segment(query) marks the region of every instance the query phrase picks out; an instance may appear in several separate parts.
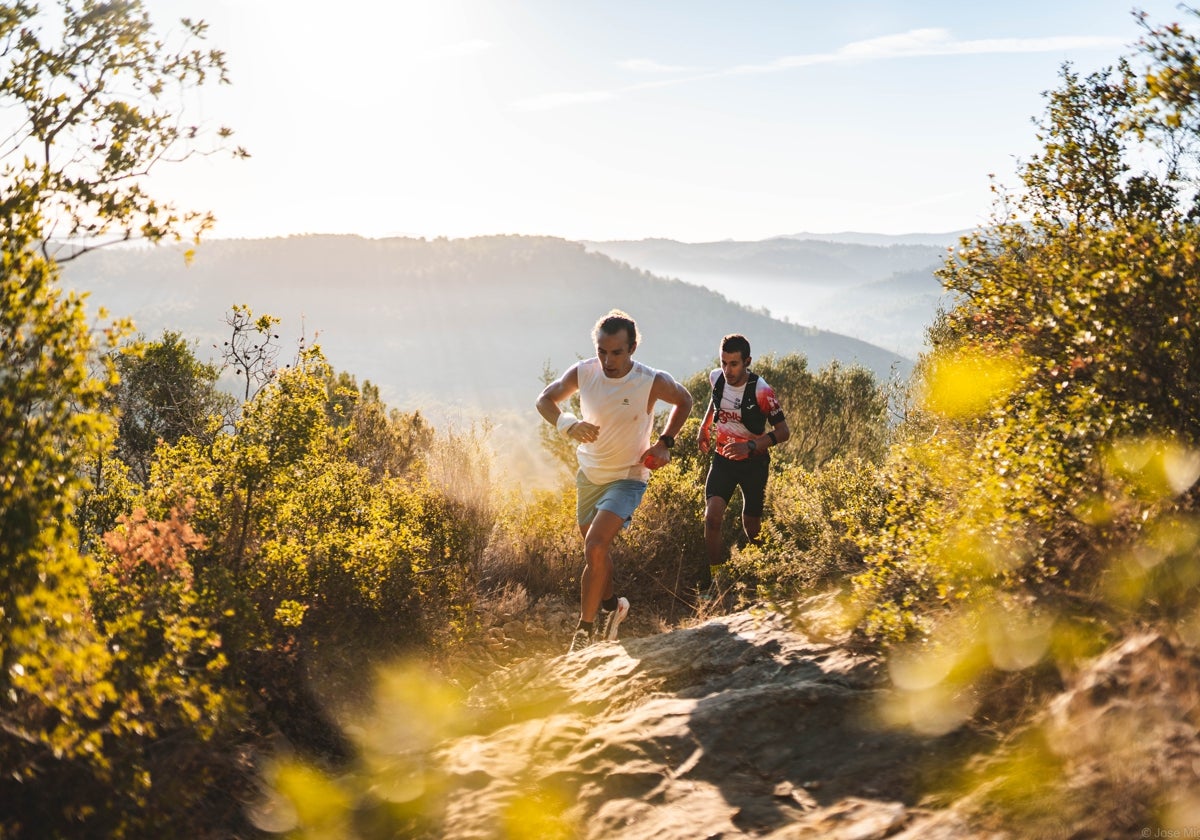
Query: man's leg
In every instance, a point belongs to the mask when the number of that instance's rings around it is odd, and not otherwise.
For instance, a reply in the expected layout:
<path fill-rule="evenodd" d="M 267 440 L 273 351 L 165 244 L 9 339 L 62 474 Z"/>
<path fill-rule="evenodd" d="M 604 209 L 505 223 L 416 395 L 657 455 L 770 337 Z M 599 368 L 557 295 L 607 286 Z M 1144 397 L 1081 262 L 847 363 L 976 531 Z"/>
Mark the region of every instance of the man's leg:
<path fill-rule="evenodd" d="M 743 506 L 741 519 L 744 534 L 748 544 L 754 544 L 759 537 L 765 502 L 766 489 L 769 473 L 769 460 L 765 459 L 751 459 L 745 466 L 745 471 L 740 484 L 743 496 Z"/>
<path fill-rule="evenodd" d="M 581 601 L 580 620 L 593 623 L 602 601 L 613 597 L 613 567 L 610 547 L 625 523 L 623 518 L 608 510 L 599 510 L 590 524 L 583 529 L 585 564 L 581 578 Z"/>
<path fill-rule="evenodd" d="M 704 537 L 707 563 L 710 567 L 720 564 L 723 560 L 722 526 L 728 502 L 720 496 L 710 496 L 706 501 L 704 525 Z"/>
<path fill-rule="evenodd" d="M 761 525 L 762 519 L 761 515 L 756 516 L 752 516 L 743 512 L 742 519 L 742 524 L 746 539 L 748 544 L 753 544 L 757 539 L 761 530 Z"/>
<path fill-rule="evenodd" d="M 760 534 L 765 502 L 765 495 L 769 472 L 769 462 L 765 459 L 751 459 L 746 466 L 745 474 L 740 485 L 743 497 L 743 504 L 741 522 L 746 544 L 756 545 Z M 757 585 L 751 576 L 743 580 L 751 590 Z"/>
<path fill-rule="evenodd" d="M 722 537 L 723 521 L 729 502 L 737 486 L 733 463 L 718 455 L 714 455 L 705 483 L 705 491 L 706 501 L 704 523 L 704 534 L 706 558 L 706 568 L 701 583 L 704 590 L 711 584 L 711 570 L 724 561 L 724 549 Z"/>

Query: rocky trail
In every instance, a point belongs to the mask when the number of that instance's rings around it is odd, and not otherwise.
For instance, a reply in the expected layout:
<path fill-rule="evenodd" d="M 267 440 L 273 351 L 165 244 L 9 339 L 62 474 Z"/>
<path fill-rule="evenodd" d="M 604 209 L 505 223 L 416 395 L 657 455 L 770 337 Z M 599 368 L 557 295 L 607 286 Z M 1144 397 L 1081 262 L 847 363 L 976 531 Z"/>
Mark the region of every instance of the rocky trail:
<path fill-rule="evenodd" d="M 786 616 L 760 607 L 664 631 L 598 644 L 572 656 L 560 653 L 571 622 L 569 614 L 507 616 L 491 638 L 491 662 L 462 663 L 467 673 L 487 672 L 468 692 L 454 732 L 430 742 L 426 760 L 438 778 L 436 836 L 451 838 L 681 840 L 738 838 L 868 840 L 875 838 L 1094 838 L 1200 836 L 1200 657 L 1192 647 L 1157 632 L 1134 633 L 1065 677 L 1061 690 L 1031 700 L 1020 727 L 1004 732 L 963 725 L 936 737 L 881 723 L 880 708 L 894 696 L 886 665 L 878 655 L 857 652 L 834 634 L 822 633 L 819 601 L 808 605 L 804 630 Z"/>
<path fill-rule="evenodd" d="M 536 656 L 496 672 L 473 690 L 469 703 L 484 720 L 479 732 L 444 745 L 438 758 L 456 787 L 445 828 L 448 838 L 493 837 L 507 805 L 518 795 L 568 803 L 561 818 L 575 836 L 621 838 L 848 837 L 893 837 L 915 829 L 926 812 L 918 798 L 930 774 L 963 749 L 968 736 L 960 733 L 930 739 L 878 725 L 874 710 L 888 684 L 878 658 L 851 653 L 835 642 L 815 640 L 791 628 L 781 615 L 759 610 L 714 618 L 698 626 L 595 646 L 573 656 Z"/>

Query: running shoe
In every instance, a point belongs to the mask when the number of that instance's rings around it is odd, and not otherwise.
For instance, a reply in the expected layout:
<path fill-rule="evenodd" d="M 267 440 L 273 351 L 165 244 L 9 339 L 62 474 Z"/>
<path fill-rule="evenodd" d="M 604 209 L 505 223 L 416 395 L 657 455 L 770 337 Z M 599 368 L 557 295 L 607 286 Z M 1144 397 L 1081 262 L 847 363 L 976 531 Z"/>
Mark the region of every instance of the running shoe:
<path fill-rule="evenodd" d="M 628 614 L 630 607 L 630 602 L 626 598 L 621 597 L 615 610 L 610 611 L 602 609 L 598 613 L 595 625 L 595 637 L 596 641 L 613 640 L 618 639 L 618 629 L 620 624 Z"/>
<path fill-rule="evenodd" d="M 590 646 L 593 642 L 593 636 L 587 629 L 580 627 L 574 631 L 568 653 L 576 653 Z"/>

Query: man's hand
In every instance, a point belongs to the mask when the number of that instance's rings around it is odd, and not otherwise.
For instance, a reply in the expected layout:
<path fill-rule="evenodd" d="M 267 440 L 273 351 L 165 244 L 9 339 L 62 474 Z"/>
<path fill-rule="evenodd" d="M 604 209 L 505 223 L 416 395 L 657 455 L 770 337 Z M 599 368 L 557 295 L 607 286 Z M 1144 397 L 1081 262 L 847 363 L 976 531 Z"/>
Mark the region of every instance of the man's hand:
<path fill-rule="evenodd" d="M 647 467 L 652 470 L 656 470 L 669 463 L 671 456 L 670 451 L 664 443 L 660 441 L 657 442 L 644 452 L 641 458 L 641 462 Z"/>
<path fill-rule="evenodd" d="M 668 463 L 669 459 L 661 459 L 648 452 L 642 459 L 642 464 L 652 470 L 656 470 L 664 466 Z"/>
<path fill-rule="evenodd" d="M 745 460 L 749 458 L 753 451 L 750 446 L 748 441 L 729 441 L 721 449 L 719 454 L 731 460 Z"/>
<path fill-rule="evenodd" d="M 585 421 L 580 421 L 569 429 L 568 436 L 572 439 L 584 443 L 589 443 L 597 440 L 600 432 L 599 427 Z"/>

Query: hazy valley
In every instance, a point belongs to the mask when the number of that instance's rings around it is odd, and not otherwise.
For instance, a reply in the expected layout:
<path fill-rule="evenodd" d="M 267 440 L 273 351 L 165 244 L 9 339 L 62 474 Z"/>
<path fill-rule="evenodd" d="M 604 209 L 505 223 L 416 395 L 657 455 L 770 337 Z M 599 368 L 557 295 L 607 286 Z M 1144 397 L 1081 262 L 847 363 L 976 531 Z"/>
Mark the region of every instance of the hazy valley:
<path fill-rule="evenodd" d="M 692 244 L 663 240 L 588 242 L 588 248 L 664 277 L 675 278 L 713 290 L 742 305 L 767 311 L 773 318 L 856 337 L 911 359 L 925 350 L 924 332 L 938 308 L 949 300 L 933 272 L 944 262 L 948 249 L 956 244 L 962 231 L 943 234 L 917 234 L 893 236 L 854 233 L 832 234 L 799 234 L 753 242 L 730 241 Z"/>
<path fill-rule="evenodd" d="M 224 317 L 234 303 L 281 317 L 282 361 L 288 361 L 300 336 L 320 343 L 336 367 L 377 383 L 395 406 L 410 409 L 437 402 L 491 408 L 526 407 L 546 364 L 557 370 L 591 352 L 589 330 L 596 317 L 614 306 L 628 310 L 645 331 L 639 357 L 683 377 L 706 367 L 715 357 L 716 340 L 727 331 L 743 331 L 753 339 L 756 354 L 800 352 L 817 368 L 833 360 L 862 364 L 885 377 L 894 366 L 906 371 L 942 293 L 932 274 L 945 249 L 930 245 L 879 246 L 784 239 L 755 243 L 690 244 L 656 241 L 580 244 L 552 238 L 494 237 L 458 240 L 366 239 L 350 236 L 300 236 L 283 239 L 214 241 L 200 245 L 190 266 L 178 248 L 111 250 L 91 254 L 64 266 L 67 285 L 91 293 L 90 306 L 133 317 L 140 332 L 152 336 L 171 328 L 197 340 L 201 359 L 228 337 Z M 876 311 L 883 323 L 864 330 L 865 316 Z M 908 352 L 889 349 L 879 337 L 889 335 Z"/>

